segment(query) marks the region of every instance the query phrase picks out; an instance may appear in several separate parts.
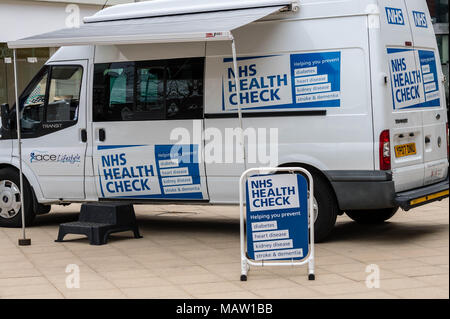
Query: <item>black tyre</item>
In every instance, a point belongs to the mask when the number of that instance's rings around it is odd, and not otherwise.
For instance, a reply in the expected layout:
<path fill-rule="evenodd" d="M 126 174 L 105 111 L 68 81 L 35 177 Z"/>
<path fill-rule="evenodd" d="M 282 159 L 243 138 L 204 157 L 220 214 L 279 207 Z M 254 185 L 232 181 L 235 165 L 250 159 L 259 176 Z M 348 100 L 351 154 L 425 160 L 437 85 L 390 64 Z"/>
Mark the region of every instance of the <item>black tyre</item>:
<path fill-rule="evenodd" d="M 18 171 L 10 168 L 0 169 L 0 227 L 22 227 L 20 192 L 20 180 Z M 23 189 L 24 193 L 25 217 L 25 225 L 27 226 L 31 225 L 35 217 L 34 205 L 33 204 L 34 199 L 31 188 L 28 182 L 24 178 L 24 185 Z"/>
<path fill-rule="evenodd" d="M 317 217 L 315 217 L 314 230 L 314 236 L 315 242 L 322 242 L 329 237 L 334 227 L 339 210 L 334 194 L 334 192 L 327 182 L 323 177 L 313 173 L 314 191 L 314 198 L 316 207 L 315 208 L 315 216 L 317 213 Z"/>
<path fill-rule="evenodd" d="M 379 224 L 384 222 L 388 220 L 394 216 L 398 210 L 398 206 L 394 208 L 392 208 L 373 210 L 347 211 L 346 214 L 353 220 L 361 224 Z"/>

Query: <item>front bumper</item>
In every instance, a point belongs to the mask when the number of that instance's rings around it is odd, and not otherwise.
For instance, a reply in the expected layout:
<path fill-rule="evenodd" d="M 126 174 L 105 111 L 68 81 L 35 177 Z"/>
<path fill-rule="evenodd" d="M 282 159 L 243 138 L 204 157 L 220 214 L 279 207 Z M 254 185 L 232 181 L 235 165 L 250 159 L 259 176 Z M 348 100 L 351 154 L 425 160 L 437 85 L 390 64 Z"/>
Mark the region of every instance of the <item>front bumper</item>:
<path fill-rule="evenodd" d="M 447 179 L 441 182 L 427 186 L 403 192 L 396 194 L 395 199 L 396 204 L 406 211 L 416 207 L 420 206 L 449 197 L 449 178 L 447 175 Z"/>

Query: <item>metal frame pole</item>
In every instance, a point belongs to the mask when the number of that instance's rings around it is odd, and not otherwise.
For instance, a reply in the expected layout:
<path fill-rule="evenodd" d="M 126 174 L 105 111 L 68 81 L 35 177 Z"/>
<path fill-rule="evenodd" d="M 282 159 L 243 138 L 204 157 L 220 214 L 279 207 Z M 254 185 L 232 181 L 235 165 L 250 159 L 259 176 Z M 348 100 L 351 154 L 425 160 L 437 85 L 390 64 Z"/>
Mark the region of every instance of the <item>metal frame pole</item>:
<path fill-rule="evenodd" d="M 21 136 L 20 115 L 19 102 L 18 91 L 17 68 L 17 60 L 16 49 L 13 49 L 13 62 L 14 70 L 15 92 L 16 116 L 17 125 L 16 123 L 17 138 L 17 144 L 19 159 L 19 169 L 20 191 L 21 208 L 22 228 L 22 234 L 23 238 L 19 238 L 18 243 L 21 246 L 26 246 L 31 245 L 31 239 L 26 238 L 25 216 L 24 193 L 23 181 L 22 160 L 22 151 Z"/>
<path fill-rule="evenodd" d="M 235 41 L 234 37 L 230 32 L 230 38 L 232 42 L 232 46 L 233 64 L 235 82 L 236 88 L 236 92 L 238 111 L 238 116 L 240 132 L 240 142 L 243 159 L 244 164 L 244 168 L 246 168 L 246 161 L 244 134 L 242 115 L 242 109 L 240 99 L 240 94 L 239 75 L 239 71 L 237 63 L 237 57 Z"/>

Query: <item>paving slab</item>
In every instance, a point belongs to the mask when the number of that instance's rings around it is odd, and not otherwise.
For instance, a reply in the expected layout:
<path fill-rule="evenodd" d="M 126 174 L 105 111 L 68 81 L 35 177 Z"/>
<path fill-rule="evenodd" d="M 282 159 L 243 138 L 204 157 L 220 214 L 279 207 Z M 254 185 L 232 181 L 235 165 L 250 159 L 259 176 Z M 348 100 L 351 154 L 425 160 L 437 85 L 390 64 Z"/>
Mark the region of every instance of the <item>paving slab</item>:
<path fill-rule="evenodd" d="M 251 267 L 247 282 L 240 282 L 239 211 L 237 206 L 162 205 L 136 205 L 135 209 L 143 239 L 133 239 L 131 231 L 112 235 L 106 246 L 91 246 L 84 236 L 68 236 L 65 243 L 55 243 L 59 224 L 77 219 L 80 206 L 73 204 L 67 207 L 53 206 L 51 214 L 36 217 L 36 225 L 27 229 L 28 237 L 33 240 L 30 247 L 17 247 L 17 240 L 21 233 L 19 229 L 0 228 L 0 298 L 10 299 L 29 298 L 92 298 L 96 299 L 113 298 L 200 298 L 223 299 L 271 298 L 302 299 L 321 298 L 380 299 L 417 298 L 449 298 L 449 201 L 446 199 L 408 212 L 400 211 L 388 222 L 376 226 L 359 225 L 344 215 L 339 217 L 334 231 L 328 242 L 316 244 L 316 281 L 307 281 L 307 267 Z M 373 282 L 373 269 L 378 271 L 378 286 Z M 73 287 L 74 276 L 79 279 L 79 288 Z"/>

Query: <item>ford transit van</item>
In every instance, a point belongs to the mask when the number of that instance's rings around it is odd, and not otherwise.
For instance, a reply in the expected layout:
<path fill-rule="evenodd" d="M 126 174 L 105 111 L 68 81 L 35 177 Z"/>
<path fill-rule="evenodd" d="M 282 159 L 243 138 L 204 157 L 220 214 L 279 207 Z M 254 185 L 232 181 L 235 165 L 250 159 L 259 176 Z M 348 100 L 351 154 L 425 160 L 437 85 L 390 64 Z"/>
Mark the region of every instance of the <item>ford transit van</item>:
<path fill-rule="evenodd" d="M 55 53 L 19 96 L 21 125 L 26 222 L 31 225 L 35 215 L 49 212 L 50 205 L 94 201 L 122 200 L 136 203 L 238 204 L 239 177 L 247 168 L 273 165 L 274 153 L 277 167 L 306 167 L 314 176 L 315 229 L 317 242 L 330 234 L 338 215 L 345 213 L 360 223 L 379 223 L 391 218 L 400 207 L 406 210 L 448 197 L 448 124 L 443 74 L 431 19 L 425 0 L 302 0 L 295 11 L 289 5 L 232 30 L 237 52 L 237 70 L 234 65 L 230 41 L 213 41 L 221 32 L 205 34 L 211 41 L 188 41 L 149 43 L 104 43 L 86 44 L 73 39 Z M 248 10 L 271 7 L 270 1 L 222 1 L 222 7 L 211 1 L 182 1 L 155 1 L 109 7 L 86 19 L 79 32 L 105 32 L 105 40 L 135 27 L 137 37 L 143 24 L 155 18 L 161 33 L 182 22 L 195 27 L 203 15 L 218 16 L 213 21 L 244 18 Z M 0 145 L 0 226 L 21 226 L 18 151 L 14 106 L 3 105 Z M 243 155 L 238 148 L 239 107 L 242 111 L 241 124 L 245 134 Z M 57 36 L 58 32 L 42 37 L 43 46 Z M 32 39 L 10 45 L 32 43 Z"/>

